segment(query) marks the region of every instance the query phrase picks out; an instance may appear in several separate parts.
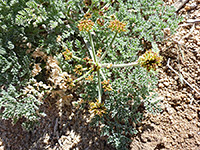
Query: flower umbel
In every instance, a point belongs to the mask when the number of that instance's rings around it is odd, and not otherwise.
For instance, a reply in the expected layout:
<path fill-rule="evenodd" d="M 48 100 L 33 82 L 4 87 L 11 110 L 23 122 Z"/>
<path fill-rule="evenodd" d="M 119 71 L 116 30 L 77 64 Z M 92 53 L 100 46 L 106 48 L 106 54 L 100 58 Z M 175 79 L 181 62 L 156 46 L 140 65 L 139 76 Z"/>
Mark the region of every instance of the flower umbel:
<path fill-rule="evenodd" d="M 114 19 L 116 20 L 111 20 L 110 23 L 111 24 L 107 27 L 111 28 L 112 31 L 115 31 L 120 33 L 121 32 L 127 31 L 125 29 L 126 25 L 127 24 L 119 21 L 120 20 Z"/>
<path fill-rule="evenodd" d="M 88 57 L 86 57 L 82 59 L 86 62 L 87 69 L 88 68 L 92 67 L 93 61 L 93 60 Z"/>
<path fill-rule="evenodd" d="M 108 78 L 107 82 L 105 79 L 103 82 L 101 82 L 103 86 L 105 92 L 106 91 L 112 91 L 111 85 L 109 83 L 110 80 Z"/>
<path fill-rule="evenodd" d="M 79 31 L 87 31 L 87 32 L 91 30 L 94 24 L 95 23 L 90 20 L 86 19 L 87 20 L 81 20 L 78 25 Z"/>
<path fill-rule="evenodd" d="M 97 24 L 100 26 L 103 26 L 105 22 L 103 18 L 98 18 L 97 20 Z"/>
<path fill-rule="evenodd" d="M 158 53 L 151 51 L 153 50 L 148 50 L 150 51 L 146 51 L 142 56 L 139 57 L 138 63 L 139 62 L 141 66 L 145 68 L 149 71 L 152 69 L 155 71 L 158 65 L 159 67 L 161 64 L 162 59 L 161 55 L 160 57 Z"/>
<path fill-rule="evenodd" d="M 103 103 L 99 103 L 99 101 L 100 100 L 96 99 L 96 102 L 92 102 L 88 105 L 90 105 L 90 110 L 89 108 L 90 113 L 91 113 L 95 115 L 100 115 L 98 116 L 102 117 L 102 115 L 106 113 L 106 109 Z"/>
<path fill-rule="evenodd" d="M 88 19 L 92 17 L 92 14 L 91 13 L 87 13 L 83 16 L 87 19 Z"/>
<path fill-rule="evenodd" d="M 82 75 L 83 68 L 82 65 L 78 64 L 80 65 L 76 65 L 74 71 L 76 74 Z"/>
<path fill-rule="evenodd" d="M 84 79 L 88 80 L 93 81 L 93 77 L 95 76 L 92 75 L 90 75 Z"/>
<path fill-rule="evenodd" d="M 97 56 L 100 57 L 101 57 L 102 49 L 100 48 L 97 52 Z"/>
<path fill-rule="evenodd" d="M 67 48 L 66 51 L 62 53 L 64 55 L 65 59 L 66 60 L 70 60 L 72 58 L 72 54 Z"/>

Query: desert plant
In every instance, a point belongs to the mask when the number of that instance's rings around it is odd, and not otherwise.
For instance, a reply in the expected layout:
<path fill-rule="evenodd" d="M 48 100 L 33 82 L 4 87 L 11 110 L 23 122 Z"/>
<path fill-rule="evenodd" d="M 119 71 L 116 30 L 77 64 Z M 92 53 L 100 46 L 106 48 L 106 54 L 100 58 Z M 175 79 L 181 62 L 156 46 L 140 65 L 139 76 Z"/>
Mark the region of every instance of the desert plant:
<path fill-rule="evenodd" d="M 78 24 L 80 39 L 75 41 L 75 47 L 82 51 L 74 51 L 74 46 L 68 42 L 67 49 L 63 54 L 65 58 L 68 62 L 72 60 L 74 61 L 75 67 L 74 73 L 77 73 L 77 78 L 74 82 L 81 81 L 84 88 L 80 93 L 82 100 L 73 103 L 79 107 L 85 103 L 89 103 L 89 110 L 94 116 L 91 123 L 101 127 L 102 135 L 108 137 L 108 142 L 113 144 L 118 149 L 125 149 L 127 145 L 130 141 L 129 137 L 137 133 L 136 127 L 142 119 L 142 115 L 144 111 L 155 112 L 159 111 L 157 104 L 160 101 L 154 101 L 155 97 L 154 89 L 156 86 L 157 80 L 154 72 L 161 61 L 157 44 L 164 39 L 164 34 L 163 30 L 166 28 L 170 28 L 172 34 L 180 20 L 176 18 L 175 10 L 171 7 L 165 6 L 162 1 L 139 1 L 135 0 L 129 1 L 116 1 L 108 2 L 88 1 L 86 0 L 84 8 L 81 12 L 85 12 Z M 140 57 L 139 51 L 142 53 Z M 97 88 L 94 87 L 96 83 Z M 86 81 L 81 80 L 86 79 Z"/>
<path fill-rule="evenodd" d="M 27 1 L 21 0 L 15 0 L 9 1 L 5 0 L 0 2 L 1 19 L 0 24 L 1 59 L 0 66 L 2 74 L 0 76 L 2 91 L 2 102 L 0 106 L 3 110 L 3 115 L 9 118 L 18 118 L 23 116 L 29 120 L 36 111 L 37 113 L 38 107 L 34 107 L 35 110 L 30 110 L 29 115 L 24 115 L 24 111 L 18 114 L 13 114 L 9 116 L 4 115 L 10 109 L 14 110 L 16 105 L 26 104 L 31 106 L 35 104 L 38 106 L 42 103 L 41 94 L 53 95 L 58 94 L 62 100 L 70 104 L 71 97 L 70 92 L 79 97 L 79 101 L 72 103 L 80 108 L 87 109 L 90 111 L 93 117 L 91 123 L 101 127 L 102 136 L 108 137 L 108 142 L 112 144 L 118 149 L 125 149 L 130 141 L 130 136 L 137 134 L 137 125 L 142 119 L 142 115 L 144 111 L 156 112 L 159 110 L 157 105 L 158 101 L 154 101 L 155 96 L 154 89 L 157 83 L 156 74 L 156 68 L 160 64 L 162 59 L 159 55 L 158 43 L 164 39 L 164 29 L 169 29 L 171 34 L 174 32 L 180 20 L 176 16 L 174 8 L 167 6 L 160 0 L 117 0 L 86 0 L 82 1 L 76 0 L 67 0 L 69 1 L 55 0 L 46 1 L 34 0 Z M 32 89 L 28 94 L 21 91 L 26 91 L 27 87 L 37 85 L 41 80 L 46 85 L 41 88 Z M 10 89 L 15 90 L 18 94 L 13 96 L 12 100 L 6 98 L 11 94 Z M 32 103 L 27 102 L 22 99 L 33 94 Z M 10 64 L 11 60 L 19 63 L 18 67 Z M 19 72 L 21 67 L 22 73 L 12 73 Z M 6 108 L 8 104 L 12 107 Z M 6 63 L 8 67 L 2 65 Z M 11 106 L 12 101 L 16 101 Z M 10 72 L 11 68 L 15 70 Z M 33 77 L 34 83 L 31 82 Z M 5 86 L 11 84 L 13 86 Z"/>

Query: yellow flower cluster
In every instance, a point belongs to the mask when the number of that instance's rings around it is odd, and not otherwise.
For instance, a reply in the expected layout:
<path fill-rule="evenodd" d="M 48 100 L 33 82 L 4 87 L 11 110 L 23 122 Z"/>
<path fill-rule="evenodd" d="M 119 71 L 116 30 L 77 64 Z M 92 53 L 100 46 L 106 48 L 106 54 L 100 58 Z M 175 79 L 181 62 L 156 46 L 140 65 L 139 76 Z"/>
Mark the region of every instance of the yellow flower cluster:
<path fill-rule="evenodd" d="M 87 13 L 83 16 L 87 19 L 88 19 L 92 17 L 92 14 L 91 13 Z"/>
<path fill-rule="evenodd" d="M 105 22 L 103 18 L 98 18 L 97 20 L 97 24 L 100 26 L 103 26 Z"/>
<path fill-rule="evenodd" d="M 84 79 L 92 81 L 94 76 L 92 75 L 90 75 Z"/>
<path fill-rule="evenodd" d="M 100 57 L 101 57 L 102 49 L 100 48 L 97 52 L 97 56 Z"/>
<path fill-rule="evenodd" d="M 103 86 L 105 92 L 106 91 L 112 91 L 112 88 L 110 84 L 109 85 L 110 80 L 106 80 L 108 81 L 104 80 L 103 82 L 101 82 Z"/>
<path fill-rule="evenodd" d="M 88 57 L 86 57 L 82 59 L 86 62 L 86 64 L 87 68 L 91 68 L 93 63 L 93 60 Z"/>
<path fill-rule="evenodd" d="M 152 50 L 148 50 L 150 51 L 146 51 L 142 56 L 139 57 L 138 63 L 139 62 L 141 66 L 145 68 L 149 71 L 152 69 L 155 71 L 158 65 L 159 66 L 161 65 L 162 57 L 158 55 L 160 54 L 153 52 Z"/>
<path fill-rule="evenodd" d="M 91 30 L 94 24 L 95 23 L 90 20 L 86 19 L 87 20 L 81 20 L 78 25 L 79 31 L 87 31 L 87 32 Z"/>
<path fill-rule="evenodd" d="M 70 52 L 67 48 L 66 51 L 62 53 L 64 55 L 65 59 L 66 60 L 70 60 L 72 57 L 72 52 Z"/>
<path fill-rule="evenodd" d="M 92 70 L 93 68 L 93 71 L 98 71 L 101 67 L 100 68 L 99 64 L 93 64 L 92 68 L 93 66 Z"/>
<path fill-rule="evenodd" d="M 111 28 L 112 31 L 115 31 L 120 33 L 121 32 L 127 31 L 125 29 L 126 25 L 127 24 L 119 21 L 120 20 L 114 19 L 116 20 L 111 20 L 110 23 L 111 24 L 107 27 Z"/>
<path fill-rule="evenodd" d="M 82 65 L 78 64 L 80 65 L 76 65 L 74 71 L 76 74 L 82 75 L 83 68 Z"/>
<path fill-rule="evenodd" d="M 98 116 L 102 117 L 102 115 L 106 113 L 106 109 L 103 103 L 99 103 L 99 101 L 97 98 L 95 103 L 93 102 L 90 103 L 90 110 L 89 108 L 90 113 L 94 114 L 95 115 L 100 115 Z"/>
<path fill-rule="evenodd" d="M 84 4 L 87 6 L 90 6 L 92 4 L 92 0 L 84 0 Z"/>

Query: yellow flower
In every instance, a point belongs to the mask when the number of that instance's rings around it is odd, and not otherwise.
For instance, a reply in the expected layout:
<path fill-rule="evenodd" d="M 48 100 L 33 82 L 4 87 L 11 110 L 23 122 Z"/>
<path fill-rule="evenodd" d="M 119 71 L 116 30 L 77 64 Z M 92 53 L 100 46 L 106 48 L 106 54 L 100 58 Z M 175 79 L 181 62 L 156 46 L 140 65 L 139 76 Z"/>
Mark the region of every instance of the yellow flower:
<path fill-rule="evenodd" d="M 62 53 L 64 55 L 65 59 L 66 60 L 70 60 L 72 58 L 72 54 L 67 48 L 66 51 Z"/>
<path fill-rule="evenodd" d="M 97 56 L 100 57 L 101 57 L 102 49 L 100 48 L 97 52 Z"/>
<path fill-rule="evenodd" d="M 92 14 L 91 13 L 87 13 L 83 16 L 87 19 L 88 19 L 92 17 Z"/>
<path fill-rule="evenodd" d="M 109 83 L 110 80 L 106 80 L 108 81 L 104 80 L 103 82 L 101 82 L 103 86 L 105 92 L 106 91 L 112 91 L 112 88 L 110 84 Z"/>
<path fill-rule="evenodd" d="M 159 67 L 161 64 L 162 59 L 161 55 L 160 57 L 158 53 L 151 51 L 153 50 L 148 50 L 150 51 L 146 51 L 142 56 L 139 57 L 138 63 L 139 62 L 141 66 L 145 68 L 149 71 L 152 69 L 155 71 L 158 65 Z"/>
<path fill-rule="evenodd" d="M 105 22 L 103 18 L 98 18 L 97 20 L 97 24 L 101 26 L 103 26 Z"/>
<path fill-rule="evenodd" d="M 74 71 L 76 74 L 82 75 L 83 68 L 82 65 L 78 64 L 80 65 L 76 65 Z"/>
<path fill-rule="evenodd" d="M 95 23 L 90 20 L 86 19 L 87 20 L 81 20 L 78 25 L 79 31 L 87 31 L 87 32 L 91 30 L 94 24 Z"/>
<path fill-rule="evenodd" d="M 93 79 L 93 75 L 91 75 L 87 77 L 84 79 L 92 81 Z"/>
<path fill-rule="evenodd" d="M 93 60 L 88 57 L 86 57 L 82 59 L 86 62 L 87 69 L 88 68 L 92 67 L 93 61 Z"/>
<path fill-rule="evenodd" d="M 110 22 L 110 26 L 109 24 L 108 28 L 111 28 L 112 31 L 115 31 L 120 33 L 121 32 L 127 31 L 125 29 L 126 25 L 127 24 L 119 21 L 120 20 L 114 19 L 116 20 L 111 20 Z"/>
<path fill-rule="evenodd" d="M 88 105 L 90 105 L 90 110 L 89 108 L 90 113 L 91 113 L 95 115 L 100 115 L 98 116 L 102 117 L 102 115 L 106 113 L 106 109 L 103 103 L 99 103 L 99 101 L 97 98 L 95 103 L 93 102 L 92 102 Z"/>

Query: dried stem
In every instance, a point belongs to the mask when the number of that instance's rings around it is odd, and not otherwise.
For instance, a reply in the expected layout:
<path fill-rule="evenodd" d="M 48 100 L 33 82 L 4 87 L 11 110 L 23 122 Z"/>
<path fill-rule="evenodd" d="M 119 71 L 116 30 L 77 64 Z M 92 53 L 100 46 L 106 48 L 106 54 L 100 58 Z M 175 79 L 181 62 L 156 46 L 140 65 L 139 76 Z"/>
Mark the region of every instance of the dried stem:
<path fill-rule="evenodd" d="M 179 76 L 181 74 L 183 82 L 184 81 L 189 87 L 190 85 L 190 89 L 191 88 L 197 93 L 200 95 L 200 94 L 193 86 L 192 88 L 192 84 L 191 86 L 183 77 L 182 74 L 177 72 L 178 71 L 176 71 L 169 65 L 170 59 L 169 57 L 167 64 L 167 65 L 173 72 Z"/>

